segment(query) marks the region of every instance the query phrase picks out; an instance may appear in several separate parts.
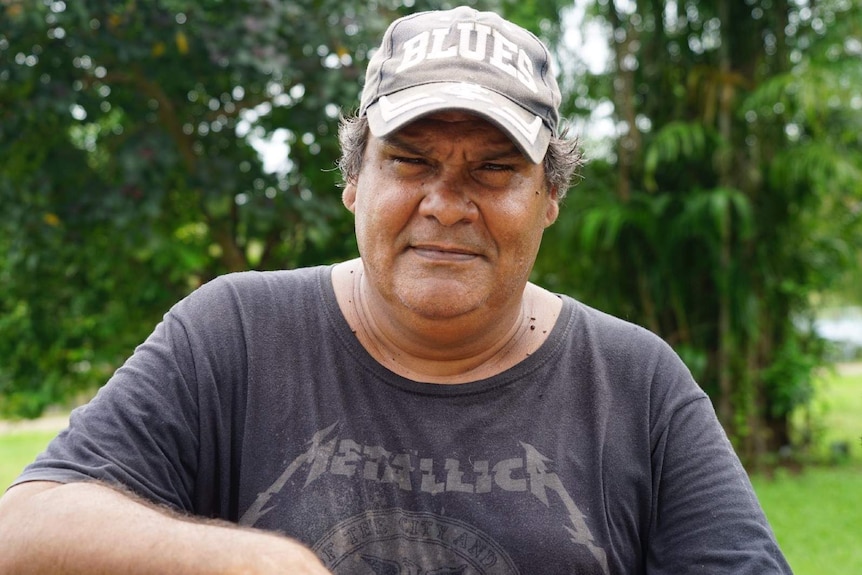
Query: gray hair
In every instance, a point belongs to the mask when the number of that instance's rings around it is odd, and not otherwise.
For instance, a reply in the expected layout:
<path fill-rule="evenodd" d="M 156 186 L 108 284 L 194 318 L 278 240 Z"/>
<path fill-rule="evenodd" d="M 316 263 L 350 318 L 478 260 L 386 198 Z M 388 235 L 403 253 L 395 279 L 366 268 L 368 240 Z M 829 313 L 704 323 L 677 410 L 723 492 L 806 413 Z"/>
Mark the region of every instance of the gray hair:
<path fill-rule="evenodd" d="M 543 161 L 547 190 L 556 189 L 558 202 L 563 200 L 577 174 L 577 170 L 583 163 L 583 155 L 577 138 L 567 138 L 567 130 L 565 127 L 559 136 L 552 136 Z M 362 160 L 369 136 L 368 121 L 366 116 L 357 116 L 341 117 L 338 134 L 342 154 L 337 164 L 344 182 L 356 182 L 361 168 Z"/>

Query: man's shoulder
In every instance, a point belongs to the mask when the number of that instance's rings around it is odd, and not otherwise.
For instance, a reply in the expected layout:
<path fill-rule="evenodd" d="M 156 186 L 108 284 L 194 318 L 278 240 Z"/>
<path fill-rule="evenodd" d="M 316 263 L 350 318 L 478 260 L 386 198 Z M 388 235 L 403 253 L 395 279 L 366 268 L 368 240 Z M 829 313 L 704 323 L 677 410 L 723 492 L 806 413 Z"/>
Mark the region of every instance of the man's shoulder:
<path fill-rule="evenodd" d="M 576 324 L 576 333 L 581 333 L 585 331 L 595 336 L 629 344 L 633 341 L 660 345 L 665 342 L 659 335 L 632 321 L 591 306 L 568 296 L 562 296 L 564 303 L 567 299 L 572 311 L 573 320 Z"/>
<path fill-rule="evenodd" d="M 320 301 L 321 288 L 329 276 L 330 266 L 315 266 L 288 270 L 266 271 L 245 271 L 229 273 L 217 277 L 203 284 L 194 290 L 172 309 L 174 314 L 195 316 L 202 315 L 246 315 L 259 309 L 261 313 L 269 313 L 276 307 L 282 307 L 285 302 L 300 303 L 308 300 L 312 302 Z"/>
<path fill-rule="evenodd" d="M 568 348 L 574 358 L 573 368 L 577 370 L 592 369 L 598 380 L 607 383 L 608 389 L 633 405 L 637 405 L 636 398 L 650 396 L 649 405 L 653 408 L 671 409 L 691 400 L 705 397 L 704 393 L 696 384 L 689 369 L 671 345 L 657 333 L 626 319 L 615 316 L 571 299 L 571 328 L 568 334 Z M 659 418 L 657 411 L 651 417 Z"/>
<path fill-rule="evenodd" d="M 190 297 L 207 299 L 227 297 L 232 300 L 265 297 L 269 294 L 274 295 L 281 294 L 287 291 L 295 295 L 298 291 L 317 288 L 328 276 L 330 266 L 314 266 L 292 269 L 265 271 L 257 271 L 253 270 L 227 273 L 219 276 L 203 284 L 191 293 Z"/>
<path fill-rule="evenodd" d="M 330 266 L 317 266 L 267 271 L 248 270 L 223 274 L 204 285 L 213 285 L 220 289 L 228 287 L 236 289 L 263 289 L 285 285 L 291 285 L 316 284 L 329 270 Z"/>
<path fill-rule="evenodd" d="M 683 367 L 682 361 L 669 343 L 660 335 L 647 328 L 627 319 L 616 316 L 573 299 L 562 296 L 570 302 L 564 305 L 571 309 L 569 337 L 573 347 L 582 353 L 600 357 L 616 365 L 642 369 L 646 366 L 664 365 L 669 368 L 678 369 Z"/>

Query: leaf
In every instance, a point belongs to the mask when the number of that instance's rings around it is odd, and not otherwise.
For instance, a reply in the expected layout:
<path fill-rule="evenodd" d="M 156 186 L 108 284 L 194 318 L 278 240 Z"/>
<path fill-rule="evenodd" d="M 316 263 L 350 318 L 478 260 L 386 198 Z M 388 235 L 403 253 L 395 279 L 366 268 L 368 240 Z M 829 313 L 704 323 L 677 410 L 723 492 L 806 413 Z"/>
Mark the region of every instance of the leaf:
<path fill-rule="evenodd" d="M 184 55 L 188 54 L 189 50 L 189 44 L 187 36 L 182 31 L 178 31 L 175 36 L 175 40 L 178 51 L 180 54 Z"/>
<path fill-rule="evenodd" d="M 644 180 L 647 190 L 652 191 L 657 190 L 656 175 L 662 165 L 692 162 L 705 156 L 708 139 L 707 131 L 703 124 L 696 122 L 689 122 L 673 121 L 662 127 L 656 134 L 646 151 L 644 167 Z"/>

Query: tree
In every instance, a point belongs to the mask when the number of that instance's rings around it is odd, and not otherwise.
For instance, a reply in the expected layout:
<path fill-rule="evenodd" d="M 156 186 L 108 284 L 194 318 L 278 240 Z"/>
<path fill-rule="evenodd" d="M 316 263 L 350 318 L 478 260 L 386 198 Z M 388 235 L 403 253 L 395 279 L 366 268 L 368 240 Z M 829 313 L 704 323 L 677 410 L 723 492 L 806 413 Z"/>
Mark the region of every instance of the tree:
<path fill-rule="evenodd" d="M 0 193 L 4 214 L 0 236 L 6 256 L 0 263 L 2 334 L 0 376 L 0 412 L 37 415 L 48 403 L 101 380 L 141 340 L 168 306 L 190 289 L 220 273 L 252 268 L 293 267 L 312 261 L 324 262 L 351 252 L 350 221 L 338 207 L 335 130 L 339 110 L 355 105 L 359 88 L 357 79 L 371 36 L 381 32 L 384 18 L 357 3 L 309 1 L 286 3 L 163 0 L 155 3 L 86 1 L 29 3 L 6 0 L 0 7 L 4 23 L 0 39 Z M 270 135 L 283 137 L 289 150 L 281 167 L 267 172 L 252 142 Z"/>
<path fill-rule="evenodd" d="M 859 97 L 861 29 L 860 8 L 842 0 L 794 3 L 784 1 L 610 2 L 606 0 L 591 4 L 593 17 L 610 31 L 612 60 L 607 74 L 580 78 L 583 89 L 572 98 L 572 111 L 585 113 L 602 101 L 613 104 L 612 152 L 589 163 L 582 183 L 572 193 L 560 225 L 550 231 L 550 245 L 570 245 L 568 253 L 543 252 L 537 271 L 561 289 L 572 288 L 589 302 L 655 330 L 676 347 L 714 401 L 720 418 L 747 462 L 755 464 L 791 443 L 790 414 L 810 399 L 813 368 L 823 361 L 823 346 L 811 329 L 811 295 L 831 288 L 860 246 L 860 212 L 862 208 L 862 158 L 859 131 L 862 109 Z M 577 63 L 577 53 L 562 59 Z"/>
<path fill-rule="evenodd" d="M 35 417 L 48 405 L 101 384 L 176 300 L 215 275 L 238 270 L 284 268 L 335 261 L 355 254 L 351 217 L 340 203 L 336 126 L 340 114 L 355 109 L 369 52 L 393 17 L 412 11 L 446 6 L 447 1 L 426 2 L 303 0 L 289 2 L 197 0 L 120 1 L 0 0 L 0 202 L 4 212 L 0 227 L 0 413 Z M 518 10 L 520 19 L 530 20 L 530 7 L 541 6 L 549 19 L 551 3 L 477 1 L 476 6 Z M 255 146 L 266 139 L 282 143 L 284 158 L 280 165 L 266 167 Z"/>

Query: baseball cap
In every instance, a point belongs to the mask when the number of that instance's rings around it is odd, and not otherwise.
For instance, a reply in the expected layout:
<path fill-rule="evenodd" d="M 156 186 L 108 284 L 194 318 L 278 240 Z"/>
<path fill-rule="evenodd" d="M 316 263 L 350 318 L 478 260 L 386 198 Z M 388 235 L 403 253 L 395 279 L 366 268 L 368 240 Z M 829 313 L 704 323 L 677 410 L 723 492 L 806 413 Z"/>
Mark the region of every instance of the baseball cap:
<path fill-rule="evenodd" d="M 491 12 L 481 12 L 465 6 L 448 10 L 420 12 L 397 19 L 387 28 L 380 46 L 374 53 L 368 64 L 358 115 L 367 115 L 371 134 L 381 138 L 423 115 L 446 110 L 462 110 L 481 116 L 502 129 L 532 162 L 539 163 L 543 160 L 550 138 L 557 128 L 561 95 L 551 67 L 550 55 L 546 47 L 535 35 Z"/>

